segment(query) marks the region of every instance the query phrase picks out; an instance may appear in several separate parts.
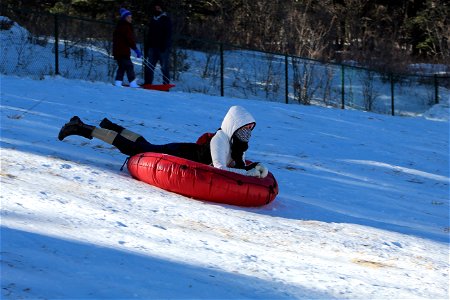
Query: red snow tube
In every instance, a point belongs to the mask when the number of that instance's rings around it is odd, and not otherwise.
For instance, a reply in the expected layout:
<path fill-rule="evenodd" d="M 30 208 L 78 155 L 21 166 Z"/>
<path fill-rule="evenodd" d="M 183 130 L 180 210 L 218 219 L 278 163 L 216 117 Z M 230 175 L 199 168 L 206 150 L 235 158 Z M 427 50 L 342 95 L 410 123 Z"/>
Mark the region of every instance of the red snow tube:
<path fill-rule="evenodd" d="M 219 169 L 203 164 L 170 155 L 148 152 L 132 156 L 128 161 L 127 167 L 130 173 L 134 178 L 165 190 L 177 193 L 195 199 L 247 207 L 261 206 L 269 203 L 274 200 L 278 193 L 278 184 L 272 173 L 269 172 L 268 176 L 262 179 L 243 175 Z"/>

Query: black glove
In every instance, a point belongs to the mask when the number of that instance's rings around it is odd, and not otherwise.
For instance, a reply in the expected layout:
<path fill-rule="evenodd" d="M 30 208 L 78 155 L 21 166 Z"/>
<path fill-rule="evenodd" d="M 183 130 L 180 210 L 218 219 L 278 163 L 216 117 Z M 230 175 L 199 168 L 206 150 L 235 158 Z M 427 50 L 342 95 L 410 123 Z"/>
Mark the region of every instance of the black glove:
<path fill-rule="evenodd" d="M 258 163 L 259 162 L 256 162 L 252 163 L 248 165 L 247 165 L 243 168 L 247 171 L 252 169 L 255 168 Z"/>

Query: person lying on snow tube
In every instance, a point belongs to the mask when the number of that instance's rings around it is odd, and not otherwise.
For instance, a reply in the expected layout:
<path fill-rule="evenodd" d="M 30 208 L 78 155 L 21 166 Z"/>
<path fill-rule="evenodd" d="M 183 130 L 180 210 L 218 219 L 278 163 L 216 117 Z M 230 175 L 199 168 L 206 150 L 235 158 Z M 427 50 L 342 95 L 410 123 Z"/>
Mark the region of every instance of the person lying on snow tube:
<path fill-rule="evenodd" d="M 256 124 L 255 120 L 251 114 L 241 106 L 232 106 L 228 111 L 224 118 L 220 128 L 211 139 L 209 143 L 202 144 L 192 143 L 172 143 L 160 145 L 156 145 L 149 142 L 142 136 L 112 122 L 106 118 L 101 121 L 100 128 L 83 123 L 78 116 L 72 117 L 69 122 L 64 125 L 59 132 L 58 139 L 62 141 L 66 136 L 76 135 L 91 139 L 94 137 L 114 146 L 122 153 L 131 156 L 146 152 L 150 152 L 161 153 L 179 157 L 201 163 L 213 166 L 220 169 L 238 173 L 244 175 L 262 178 L 266 177 L 268 173 L 267 167 L 260 163 L 245 164 L 245 152 L 248 148 L 248 144 L 252 131 Z"/>

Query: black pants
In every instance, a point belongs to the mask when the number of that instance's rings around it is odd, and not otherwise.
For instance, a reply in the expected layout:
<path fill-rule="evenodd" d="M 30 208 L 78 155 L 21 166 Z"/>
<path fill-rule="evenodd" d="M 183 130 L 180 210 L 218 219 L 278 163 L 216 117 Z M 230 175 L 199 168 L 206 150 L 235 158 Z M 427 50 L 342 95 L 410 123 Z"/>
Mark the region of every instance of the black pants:
<path fill-rule="evenodd" d="M 170 49 L 166 49 L 164 52 L 156 48 L 150 48 L 147 52 L 146 58 L 147 56 L 149 63 L 148 67 L 147 64 L 144 69 L 144 78 L 146 84 L 153 84 L 154 78 L 154 73 L 157 63 L 159 62 L 161 69 L 163 80 L 163 84 L 170 84 L 169 61 Z"/>
<path fill-rule="evenodd" d="M 124 75 L 126 71 L 127 77 L 129 82 L 132 82 L 136 77 L 135 75 L 133 63 L 132 63 L 130 58 L 124 58 L 122 59 L 117 59 L 118 68 L 115 79 L 117 81 L 123 81 Z"/>
<path fill-rule="evenodd" d="M 209 144 L 205 145 L 201 145 L 194 143 L 172 143 L 160 145 L 151 144 L 141 136 L 134 142 L 118 134 L 114 140 L 113 145 L 118 148 L 121 153 L 131 156 L 141 153 L 148 152 L 162 153 L 183 158 L 208 165 L 212 163 Z"/>

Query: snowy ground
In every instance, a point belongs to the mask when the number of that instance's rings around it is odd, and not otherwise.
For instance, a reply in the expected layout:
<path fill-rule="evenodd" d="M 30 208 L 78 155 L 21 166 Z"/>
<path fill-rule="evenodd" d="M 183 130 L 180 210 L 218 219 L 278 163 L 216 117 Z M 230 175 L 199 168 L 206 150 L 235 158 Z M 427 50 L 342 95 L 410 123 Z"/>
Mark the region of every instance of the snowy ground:
<path fill-rule="evenodd" d="M 396 117 L 353 111 L 214 97 L 177 92 L 165 93 L 114 87 L 109 84 L 50 78 L 39 80 L 1 76 L 1 295 L 3 299 L 94 298 L 185 298 L 222 299 L 253 298 L 276 299 L 308 298 L 407 299 L 449 299 L 449 114 L 448 99 L 425 116 L 413 118 Z M 253 160 L 265 162 L 280 184 L 280 195 L 268 206 L 247 209 L 192 200 L 148 185 L 131 178 L 126 170 L 119 171 L 125 157 L 112 147 L 97 140 L 70 137 L 61 143 L 56 137 L 60 128 L 72 115 L 77 114 L 88 123 L 97 124 L 105 115 L 157 143 L 177 141 L 194 141 L 203 132 L 216 130 L 230 105 L 243 105 L 255 116 L 257 123 L 247 157 Z"/>

